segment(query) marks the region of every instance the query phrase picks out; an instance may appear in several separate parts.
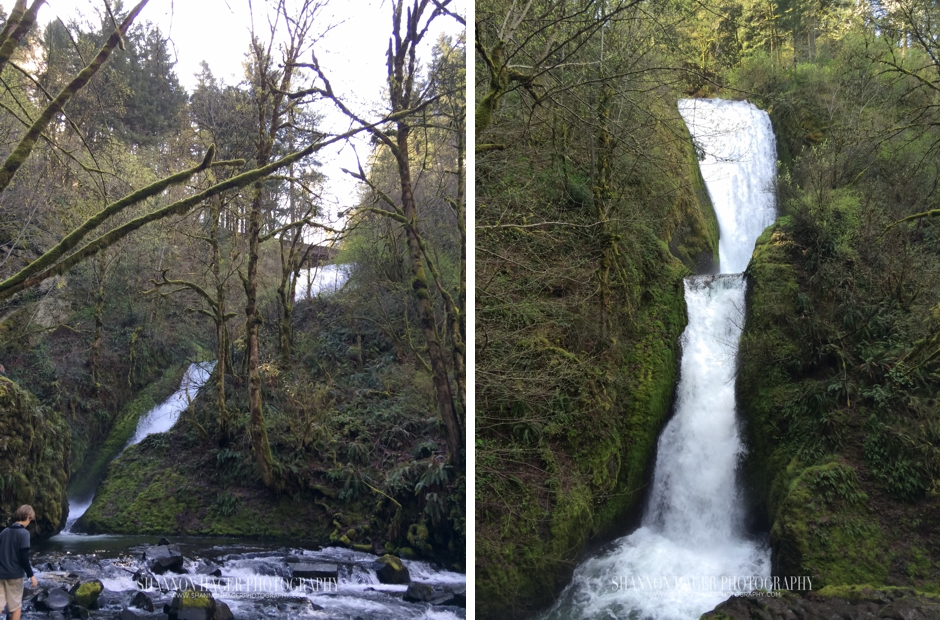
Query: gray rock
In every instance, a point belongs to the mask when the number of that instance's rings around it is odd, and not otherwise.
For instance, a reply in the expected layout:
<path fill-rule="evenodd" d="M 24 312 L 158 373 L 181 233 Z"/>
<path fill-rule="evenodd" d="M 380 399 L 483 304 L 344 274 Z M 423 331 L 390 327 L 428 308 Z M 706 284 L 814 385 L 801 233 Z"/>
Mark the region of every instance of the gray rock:
<path fill-rule="evenodd" d="M 338 565 L 326 563 L 295 563 L 288 565 L 291 570 L 291 578 L 326 579 L 338 580 Z"/>
<path fill-rule="evenodd" d="M 157 575 L 163 574 L 169 571 L 180 574 L 187 572 L 183 567 L 184 559 L 178 545 L 161 545 L 148 548 L 144 553 L 143 559 L 147 564 L 150 571 Z"/>
<path fill-rule="evenodd" d="M 131 601 L 130 605 L 133 607 L 150 612 L 154 612 L 154 607 L 153 602 L 149 596 L 142 592 L 137 592 Z"/>
<path fill-rule="evenodd" d="M 410 580 L 410 574 L 400 559 L 391 555 L 387 554 L 374 561 L 372 567 L 376 570 L 379 581 L 384 584 L 407 584 Z"/>
<path fill-rule="evenodd" d="M 67 591 L 61 588 L 55 588 L 47 591 L 41 591 L 33 600 L 33 605 L 37 611 L 52 612 L 63 612 L 71 603 L 71 597 Z"/>
<path fill-rule="evenodd" d="M 234 620 L 234 616 L 230 609 L 226 603 L 222 601 L 216 601 L 216 606 L 215 613 L 212 620 Z"/>

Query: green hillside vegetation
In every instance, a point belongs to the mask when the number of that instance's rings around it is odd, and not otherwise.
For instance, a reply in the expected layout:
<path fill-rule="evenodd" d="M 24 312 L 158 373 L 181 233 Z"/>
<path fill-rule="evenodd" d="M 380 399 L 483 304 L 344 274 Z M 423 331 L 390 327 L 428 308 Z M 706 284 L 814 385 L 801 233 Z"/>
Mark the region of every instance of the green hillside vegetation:
<path fill-rule="evenodd" d="M 668 411 L 675 378 L 675 341 L 685 323 L 679 280 L 688 271 L 708 272 L 707 251 L 714 251 L 713 219 L 702 199 L 691 147 L 674 110 L 678 97 L 746 98 L 771 114 L 781 162 L 777 191 L 781 218 L 760 240 L 748 272 L 750 287 L 739 365 L 738 400 L 749 447 L 745 475 L 754 531 L 770 532 L 774 574 L 812 575 L 816 586 L 903 587 L 935 593 L 940 569 L 937 545 L 940 420 L 936 397 L 940 376 L 940 256 L 937 252 L 937 94 L 940 90 L 935 29 L 940 17 L 933 3 L 908 0 L 898 3 L 724 0 L 712 2 L 610 2 L 526 7 L 491 1 L 478 7 L 477 76 L 477 357 L 477 571 L 481 618 L 516 618 L 549 605 L 587 547 L 629 532 L 637 517 L 654 442 Z"/>
<path fill-rule="evenodd" d="M 374 88 L 387 99 L 379 112 L 361 112 L 332 92 L 330 67 L 309 62 L 324 14 L 313 2 L 296 11 L 284 1 L 267 6 L 281 31 L 256 36 L 246 49 L 245 76 L 236 85 L 219 82 L 205 63 L 190 94 L 179 85 L 166 36 L 146 20 L 145 4 L 111 6 L 89 21 L 34 27 L 35 11 L 16 1 L 0 34 L 0 130 L 6 162 L 0 180 L 0 358 L 9 376 L 4 421 L 17 440 L 3 443 L 14 471 L 1 470 L 2 516 L 29 500 L 40 514 L 35 534 L 49 537 L 65 524 L 65 494 L 86 497 L 97 488 L 96 501 L 76 528 L 99 532 L 271 536 L 428 558 L 462 568 L 465 554 L 464 377 L 465 44 L 461 36 L 430 38 L 427 28 L 409 29 L 400 16 L 406 10 L 424 25 L 456 16 L 397 1 L 389 6 L 389 32 L 400 42 L 388 78 Z M 111 463 L 133 435 L 140 417 L 175 391 L 190 362 L 216 361 L 214 374 L 172 432 L 148 438 Z M 363 131 L 373 136 L 358 171 L 342 172 L 321 151 Z M 331 261 L 352 275 L 339 293 L 303 293 L 315 268 Z M 326 175 L 353 174 L 362 184 L 338 217 L 326 197 Z M 332 135 L 320 123 L 327 105 L 350 118 L 347 133 Z M 42 442 L 30 438 L 17 416 L 48 429 Z"/>

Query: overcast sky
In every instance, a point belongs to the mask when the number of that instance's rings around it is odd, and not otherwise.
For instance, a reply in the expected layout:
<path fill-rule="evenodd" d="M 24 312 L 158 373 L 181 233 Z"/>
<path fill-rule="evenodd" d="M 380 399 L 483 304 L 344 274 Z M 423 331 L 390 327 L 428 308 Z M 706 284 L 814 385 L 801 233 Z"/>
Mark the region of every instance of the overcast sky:
<path fill-rule="evenodd" d="M 138 24 L 147 21 L 157 24 L 169 39 L 177 60 L 176 72 L 183 86 L 190 91 L 195 83 L 194 74 L 200 70 L 200 61 L 205 60 L 216 78 L 229 84 L 237 84 L 243 76 L 242 64 L 250 39 L 251 14 L 248 0 L 150 0 L 137 19 Z M 334 0 L 322 9 L 322 21 L 317 29 L 324 37 L 316 46 L 319 62 L 329 75 L 335 90 L 342 93 L 368 118 L 375 117 L 370 112 L 380 108 L 386 73 L 385 57 L 391 25 L 391 3 L 383 0 Z M 353 168 L 355 160 L 349 148 L 335 145 L 316 155 L 329 179 L 328 190 L 341 210 L 352 205 L 356 185 L 340 171 L 340 167 Z M 43 25 L 58 17 L 66 21 L 76 15 L 83 15 L 97 22 L 95 7 L 102 7 L 102 0 L 49 0 L 40 10 L 39 20 Z M 455 35 L 463 29 L 453 18 L 442 16 L 435 20 L 436 27 L 427 36 L 421 53 L 425 61 L 429 59 L 431 47 L 441 32 Z M 273 3 L 262 0 L 252 0 L 258 32 L 266 32 L 268 14 Z M 341 131 L 349 126 L 344 117 L 324 105 L 325 123 L 328 130 Z M 456 0 L 454 9 L 463 16 L 466 12 L 467 0 Z M 363 158 L 368 152 L 368 140 L 360 140 L 356 147 Z M 1 0 L 0 4 L 9 12 L 13 0 Z M 134 6 L 136 0 L 125 0 L 125 7 Z"/>

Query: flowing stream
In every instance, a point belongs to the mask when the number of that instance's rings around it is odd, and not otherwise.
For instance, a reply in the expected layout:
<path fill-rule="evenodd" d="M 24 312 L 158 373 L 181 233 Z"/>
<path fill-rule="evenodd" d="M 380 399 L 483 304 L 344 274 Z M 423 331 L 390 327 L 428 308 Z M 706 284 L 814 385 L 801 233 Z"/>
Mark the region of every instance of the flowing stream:
<path fill-rule="evenodd" d="M 718 218 L 720 233 L 720 275 L 688 277 L 684 283 L 689 322 L 681 338 L 682 355 L 674 415 L 659 438 L 652 487 L 640 528 L 615 542 L 581 564 L 545 620 L 611 618 L 616 619 L 694 620 L 733 594 L 752 590 L 770 574 L 770 551 L 766 544 L 745 535 L 737 469 L 745 450 L 736 419 L 734 382 L 737 350 L 743 324 L 746 284 L 744 274 L 758 236 L 775 219 L 773 186 L 776 172 L 775 141 L 768 115 L 746 101 L 680 100 L 678 109 L 690 130 L 700 156 L 700 167 Z"/>

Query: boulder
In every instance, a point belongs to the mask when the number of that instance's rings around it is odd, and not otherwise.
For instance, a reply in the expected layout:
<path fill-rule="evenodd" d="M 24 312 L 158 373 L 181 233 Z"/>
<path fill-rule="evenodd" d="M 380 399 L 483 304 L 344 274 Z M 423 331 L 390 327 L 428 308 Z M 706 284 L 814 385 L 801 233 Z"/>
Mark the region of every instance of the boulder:
<path fill-rule="evenodd" d="M 300 578 L 338 581 L 338 565 L 326 563 L 302 563 L 287 564 L 291 571 L 291 578 L 294 579 Z"/>
<path fill-rule="evenodd" d="M 413 582 L 414 583 L 410 583 L 402 599 L 407 602 L 429 602 L 433 596 L 433 586 L 429 584 Z"/>
<path fill-rule="evenodd" d="M 73 604 L 68 607 L 70 616 L 70 618 L 80 620 L 89 620 L 90 616 L 88 609 L 79 605 Z"/>
<path fill-rule="evenodd" d="M 407 584 L 410 580 L 409 572 L 400 559 L 390 554 L 386 554 L 373 562 L 373 568 L 377 573 L 380 582 L 384 584 Z"/>
<path fill-rule="evenodd" d="M 55 588 L 47 591 L 45 590 L 39 592 L 33 600 L 33 605 L 37 611 L 46 612 L 63 612 L 70 605 L 72 601 L 71 597 L 67 591 L 61 588 Z"/>
<path fill-rule="evenodd" d="M 436 586 L 432 584 L 413 582 L 409 585 L 402 599 L 407 602 L 424 603 L 429 603 L 433 605 L 445 605 L 460 606 L 462 600 L 465 607 L 465 590 L 459 593 L 449 586 Z"/>
<path fill-rule="evenodd" d="M 170 545 L 170 543 L 168 539 L 164 537 L 161 537 L 158 542 L 156 546 L 166 546 Z"/>
<path fill-rule="evenodd" d="M 148 548 L 145 552 L 143 558 L 147 565 L 150 571 L 157 575 L 163 574 L 169 571 L 174 573 L 181 574 L 186 572 L 183 567 L 184 559 L 178 545 L 160 545 Z"/>
<path fill-rule="evenodd" d="M 131 601 L 130 605 L 133 607 L 150 612 L 154 612 L 154 607 L 153 602 L 149 596 L 142 592 L 137 592 Z"/>
<path fill-rule="evenodd" d="M 146 589 L 158 586 L 158 581 L 154 574 L 146 568 L 141 568 L 135 572 L 132 578 L 137 584 L 139 588 Z"/>
<path fill-rule="evenodd" d="M 99 608 L 98 601 L 99 597 L 104 589 L 103 583 L 97 579 L 93 581 L 83 582 L 74 585 L 69 592 L 76 604 L 89 610 L 95 610 Z"/>
<path fill-rule="evenodd" d="M 147 613 L 124 608 L 115 618 L 115 620 L 169 620 L 168 614 L 162 613 Z"/>
<path fill-rule="evenodd" d="M 216 577 L 221 577 L 222 573 L 221 568 L 212 564 L 206 564 L 201 566 L 196 570 L 196 574 L 200 575 L 204 575 Z"/>
<path fill-rule="evenodd" d="M 216 606 L 215 613 L 212 620 L 234 620 L 234 616 L 232 612 L 226 603 L 222 601 L 216 601 Z"/>
<path fill-rule="evenodd" d="M 213 620 L 218 605 L 208 590 L 198 586 L 177 591 L 171 603 L 166 607 L 170 620 Z"/>

